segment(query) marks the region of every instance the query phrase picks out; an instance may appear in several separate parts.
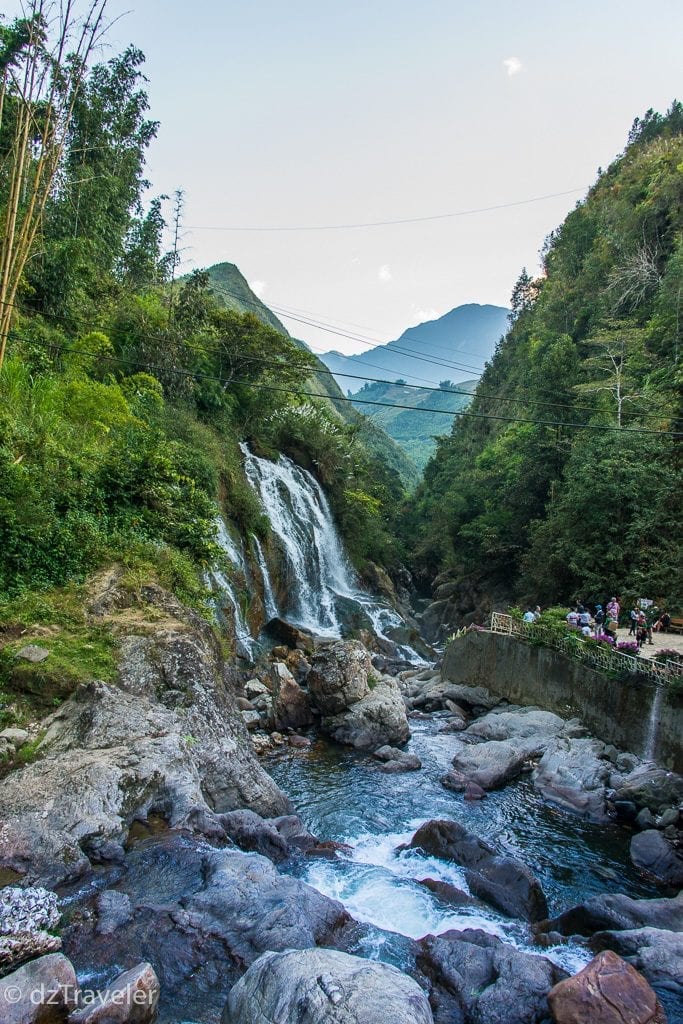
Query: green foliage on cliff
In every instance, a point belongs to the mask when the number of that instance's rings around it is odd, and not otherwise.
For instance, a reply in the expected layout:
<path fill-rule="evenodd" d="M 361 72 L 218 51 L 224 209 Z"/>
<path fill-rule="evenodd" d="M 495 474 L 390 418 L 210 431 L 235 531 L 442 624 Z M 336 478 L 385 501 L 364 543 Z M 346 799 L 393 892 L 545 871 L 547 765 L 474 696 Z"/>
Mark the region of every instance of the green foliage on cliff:
<path fill-rule="evenodd" d="M 404 537 L 415 554 L 415 566 L 427 580 L 446 567 L 457 575 L 478 577 L 482 587 L 506 585 L 511 594 L 524 595 L 544 603 L 623 590 L 680 602 L 680 442 L 665 433 L 636 433 L 632 430 L 680 431 L 681 355 L 683 351 L 683 107 L 675 102 L 666 116 L 650 113 L 635 123 L 626 148 L 544 246 L 544 276 L 534 282 L 524 272 L 513 293 L 511 327 L 481 379 L 470 410 L 483 418 L 463 418 L 440 444 L 403 522 Z"/>
<path fill-rule="evenodd" d="M 215 559 L 214 520 L 217 499 L 240 526 L 259 532 L 265 529 L 260 510 L 243 472 L 238 442 L 247 439 L 272 453 L 294 449 L 328 486 L 356 559 L 394 557 L 388 531 L 389 516 L 404 497 L 397 474 L 384 470 L 359 437 L 359 431 L 333 414 L 328 402 L 315 403 L 295 393 L 316 367 L 316 357 L 266 318 L 250 291 L 239 308 L 226 308 L 208 274 L 198 271 L 172 284 L 176 254 L 163 252 L 164 220 L 162 199 L 142 206 L 144 157 L 158 126 L 147 120 L 141 53 L 133 48 L 91 71 L 74 109 L 61 164 L 19 292 L 5 361 L 0 370 L 0 600 L 33 589 L 62 586 L 114 558 L 134 568 L 153 565 L 185 599 L 199 603 L 199 572 Z M 12 87 L 9 83 L 0 130 L 0 153 L 11 162 Z M 284 424 L 302 423 L 307 415 L 325 428 L 288 436 Z M 8 208 L 7 181 L 0 173 L 0 216 Z"/>

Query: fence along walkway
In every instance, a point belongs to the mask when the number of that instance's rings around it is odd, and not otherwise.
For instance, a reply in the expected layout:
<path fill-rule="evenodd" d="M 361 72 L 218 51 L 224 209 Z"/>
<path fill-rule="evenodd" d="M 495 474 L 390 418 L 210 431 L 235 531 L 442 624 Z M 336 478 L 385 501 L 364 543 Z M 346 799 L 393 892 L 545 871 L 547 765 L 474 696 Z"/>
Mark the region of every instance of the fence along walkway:
<path fill-rule="evenodd" d="M 563 635 L 555 629 L 541 624 L 528 622 L 514 618 L 508 614 L 493 612 L 490 630 L 493 633 L 518 637 L 523 640 L 549 647 L 599 670 L 621 672 L 625 671 L 649 676 L 654 685 L 665 686 L 683 673 L 683 667 L 677 662 L 669 660 L 665 662 L 642 658 L 617 650 L 607 643 L 589 643 L 577 633 L 568 633 Z"/>

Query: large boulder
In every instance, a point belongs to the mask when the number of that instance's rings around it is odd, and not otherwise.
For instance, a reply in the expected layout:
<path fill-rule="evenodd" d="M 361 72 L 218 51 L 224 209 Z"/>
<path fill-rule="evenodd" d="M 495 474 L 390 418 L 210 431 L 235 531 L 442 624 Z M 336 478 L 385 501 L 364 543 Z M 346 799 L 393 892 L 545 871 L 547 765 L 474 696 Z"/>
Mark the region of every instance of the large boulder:
<path fill-rule="evenodd" d="M 477 744 L 459 743 L 452 762 L 457 774 L 487 790 L 500 787 L 518 775 L 530 757 L 541 752 L 534 741 L 521 741 L 515 742 L 495 740 Z"/>
<path fill-rule="evenodd" d="M 561 737 L 550 742 L 534 774 L 534 785 L 544 798 L 592 821 L 603 822 L 608 820 L 606 805 L 606 791 L 612 766 L 606 757 L 606 747 L 602 742 L 589 738 L 567 738 Z"/>
<path fill-rule="evenodd" d="M 107 988 L 70 1016 L 68 1024 L 148 1024 L 155 1019 L 160 993 L 159 980 L 150 963 L 142 963 L 119 975 Z"/>
<path fill-rule="evenodd" d="M 609 894 L 605 893 L 590 897 L 582 903 L 543 923 L 540 930 L 557 932 L 565 936 L 578 935 L 589 936 L 598 931 L 609 931 L 651 928 L 683 932 L 683 891 L 675 898 L 633 899 L 623 894 Z"/>
<path fill-rule="evenodd" d="M 678 888 L 683 887 L 683 858 L 660 832 L 654 829 L 650 829 L 633 836 L 630 846 L 630 854 L 632 862 L 639 868 L 662 884 Z"/>
<path fill-rule="evenodd" d="M 76 1009 L 79 987 L 74 967 L 66 957 L 59 953 L 52 953 L 31 961 L 0 980 L 0 1019 L 3 1024 L 63 1024 L 69 1012 Z"/>
<path fill-rule="evenodd" d="M 620 957 L 610 950 L 601 953 L 576 975 L 560 982 L 549 992 L 548 999 L 556 1024 L 641 1024 L 666 1024 L 666 1017 L 654 991 L 644 977 Z"/>
<path fill-rule="evenodd" d="M 281 731 L 291 728 L 296 730 L 311 725 L 314 719 L 307 696 L 285 663 L 275 662 L 270 669 L 272 699 L 271 728 Z"/>
<path fill-rule="evenodd" d="M 481 686 L 470 686 L 441 678 L 436 674 L 425 680 L 413 679 L 407 689 L 410 706 L 427 711 L 448 710 L 450 704 L 455 704 L 469 712 L 479 713 L 489 710 L 500 703 L 500 698 L 491 694 L 489 690 Z"/>
<path fill-rule="evenodd" d="M 272 1024 L 276 1022 L 295 1021 L 299 1024 L 432 1024 L 433 1019 L 427 997 L 416 982 L 392 966 L 331 950 L 310 949 L 302 951 L 267 952 L 254 963 L 231 991 L 222 1019 L 224 1024 Z"/>
<path fill-rule="evenodd" d="M 344 711 L 338 714 L 324 717 L 321 724 L 325 732 L 338 742 L 350 745 L 362 750 L 372 750 L 384 745 L 406 743 L 410 734 L 405 707 L 398 684 L 392 677 L 383 676 L 374 682 L 367 695 Z"/>
<path fill-rule="evenodd" d="M 566 976 L 566 972 L 543 957 L 522 952 L 481 930 L 460 931 L 449 931 L 437 936 L 428 936 L 420 941 L 417 966 L 430 982 L 430 999 L 435 1012 L 435 1020 L 450 1024 L 545 1024 L 548 1018 L 547 994 L 554 985 Z"/>
<path fill-rule="evenodd" d="M 511 916 L 534 922 L 547 918 L 547 902 L 540 883 L 527 866 L 516 858 L 498 853 L 487 843 L 455 822 L 446 820 L 431 820 L 416 831 L 408 847 L 419 849 L 430 855 L 453 861 L 465 868 L 465 878 L 472 893 Z"/>
<path fill-rule="evenodd" d="M 82 686 L 47 720 L 38 760 L 7 776 L 0 791 L 0 865 L 21 873 L 24 882 L 55 885 L 79 876 L 95 861 L 121 859 L 130 825 L 154 812 L 162 815 L 171 825 L 221 833 L 220 825 L 211 823 L 215 813 L 247 807 L 269 817 L 290 811 L 289 801 L 257 762 L 232 689 L 217 639 L 209 625 L 161 589 L 145 587 L 144 599 L 155 607 L 154 635 L 125 634 L 120 641 L 119 674 L 116 683 L 93 682 Z"/>
<path fill-rule="evenodd" d="M 318 840 L 305 827 L 301 819 L 294 815 L 270 819 L 264 819 L 252 811 L 244 809 L 220 815 L 219 820 L 229 838 L 243 851 L 260 853 L 275 863 L 281 862 L 291 856 L 293 852 L 305 850 L 317 846 Z"/>
<path fill-rule="evenodd" d="M 335 715 L 347 709 L 361 700 L 369 694 L 368 677 L 373 670 L 370 654 L 359 641 L 341 640 L 332 644 L 321 646 L 313 657 L 307 682 L 312 700 L 324 715 Z"/>
<path fill-rule="evenodd" d="M 660 813 L 663 808 L 679 805 L 683 800 L 683 776 L 646 763 L 637 766 L 629 775 L 616 780 L 614 799 L 618 801 L 631 801 L 639 808 L 647 807 L 652 813 Z"/>
<path fill-rule="evenodd" d="M 544 740 L 559 736 L 564 732 L 567 723 L 556 714 L 534 707 L 521 707 L 502 711 L 494 711 L 477 720 L 468 727 L 465 735 L 488 741 L 493 740 L 533 740 L 537 746 L 544 746 Z"/>
<path fill-rule="evenodd" d="M 643 974 L 656 990 L 663 990 L 678 996 L 683 1012 L 683 933 L 647 927 L 630 930 L 597 932 L 590 940 L 590 948 L 596 952 L 609 949 L 623 957 L 634 967 Z"/>
<path fill-rule="evenodd" d="M 61 949 L 61 939 L 52 933 L 58 925 L 60 918 L 57 895 L 42 888 L 24 888 L 8 886 L 0 890 L 0 972 L 22 962 Z"/>

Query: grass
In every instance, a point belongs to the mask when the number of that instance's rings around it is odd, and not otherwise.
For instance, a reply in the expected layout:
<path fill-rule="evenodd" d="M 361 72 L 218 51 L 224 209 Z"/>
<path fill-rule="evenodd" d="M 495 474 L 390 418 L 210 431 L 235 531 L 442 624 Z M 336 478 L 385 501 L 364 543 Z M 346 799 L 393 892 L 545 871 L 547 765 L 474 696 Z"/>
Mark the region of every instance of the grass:
<path fill-rule="evenodd" d="M 107 626 L 88 623 L 84 610 L 84 595 L 82 587 L 72 586 L 45 592 L 23 592 L 11 600 L 0 605 L 0 726 L 21 725 L 46 715 L 68 697 L 80 683 L 93 679 L 111 680 L 116 674 L 115 639 Z M 37 664 L 15 658 L 17 651 L 29 644 L 36 644 L 51 652 L 46 660 Z"/>

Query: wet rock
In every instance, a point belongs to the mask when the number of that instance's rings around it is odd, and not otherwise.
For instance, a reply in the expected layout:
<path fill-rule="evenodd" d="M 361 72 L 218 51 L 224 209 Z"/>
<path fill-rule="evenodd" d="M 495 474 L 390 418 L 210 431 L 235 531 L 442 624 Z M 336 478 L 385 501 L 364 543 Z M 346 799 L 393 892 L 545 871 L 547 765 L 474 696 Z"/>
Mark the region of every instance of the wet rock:
<path fill-rule="evenodd" d="M 266 634 L 291 649 L 299 649 L 310 653 L 313 649 L 314 642 L 313 635 L 309 632 L 293 625 L 279 618 L 274 618 L 267 623 L 264 630 Z"/>
<path fill-rule="evenodd" d="M 556 1024 L 585 1024 L 589 1021 L 593 1024 L 666 1024 L 666 1018 L 656 995 L 647 981 L 633 967 L 611 951 L 601 953 L 586 967 L 575 976 L 559 982 L 549 993 L 548 1000 Z"/>
<path fill-rule="evenodd" d="M 412 706 L 428 711 L 443 710 L 448 708 L 448 703 L 456 704 L 469 713 L 480 713 L 491 709 L 500 703 L 500 698 L 494 696 L 486 688 L 479 686 L 472 687 L 445 679 L 437 677 L 422 683 L 414 682 L 407 692 L 412 698 Z"/>
<path fill-rule="evenodd" d="M 604 758 L 605 746 L 599 740 L 579 738 L 560 738 L 551 742 L 540 761 L 534 774 L 534 785 L 543 797 L 592 821 L 603 822 L 608 820 L 606 805 L 606 788 L 610 773 L 610 765 Z"/>
<path fill-rule="evenodd" d="M 348 845 L 337 841 L 328 840 L 319 842 L 305 850 L 306 856 L 315 857 L 332 860 L 336 859 L 338 854 L 343 853 L 351 854 L 353 848 Z"/>
<path fill-rule="evenodd" d="M 270 1024 L 275 1021 L 295 1021 L 299 1024 L 396 1024 L 432 1024 L 433 1020 L 427 997 L 417 983 L 394 967 L 383 963 L 363 959 L 336 951 L 310 949 L 304 951 L 268 952 L 258 959 L 231 991 L 222 1019 L 223 1024 Z"/>
<path fill-rule="evenodd" d="M 115 890 L 105 890 L 96 897 L 95 904 L 97 916 L 96 932 L 100 935 L 110 935 L 119 928 L 128 924 L 132 918 L 132 907 L 130 899 L 126 894 Z"/>
<path fill-rule="evenodd" d="M 540 751 L 534 741 L 493 741 L 477 744 L 462 744 L 453 758 L 453 765 L 457 773 L 486 790 L 494 789 L 500 787 L 518 775 L 529 758 Z"/>
<path fill-rule="evenodd" d="M 308 748 L 312 745 L 312 741 L 306 737 L 295 734 L 288 737 L 288 744 L 292 747 L 298 749 L 304 749 Z"/>
<path fill-rule="evenodd" d="M 312 700 L 324 715 L 339 714 L 369 695 L 368 676 L 372 671 L 370 655 L 363 645 L 356 641 L 339 641 L 319 649 L 313 657 L 311 668 L 308 678 L 308 685 Z"/>
<path fill-rule="evenodd" d="M 678 826 L 680 815 L 679 809 L 677 808 L 669 808 L 662 813 L 660 817 L 656 821 L 656 827 L 662 830 L 667 828 L 670 826 Z"/>
<path fill-rule="evenodd" d="M 637 809 L 635 804 L 631 801 L 614 801 L 613 806 L 618 821 L 623 822 L 631 822 L 635 820 L 637 815 Z"/>
<path fill-rule="evenodd" d="M 26 645 L 15 653 L 15 659 L 23 660 L 36 664 L 41 663 L 49 657 L 51 651 L 37 645 Z"/>
<path fill-rule="evenodd" d="M 456 906 L 463 906 L 482 905 L 478 900 L 450 883 L 440 880 L 429 878 L 420 879 L 418 883 L 426 888 L 444 902 Z"/>
<path fill-rule="evenodd" d="M 212 814 L 246 806 L 268 817 L 290 811 L 289 801 L 258 763 L 228 682 L 219 644 L 209 625 L 159 588 L 146 588 L 145 597 L 163 613 L 155 624 L 154 636 L 130 635 L 121 638 L 118 683 L 93 682 L 82 686 L 48 719 L 39 759 L 7 777 L 0 791 L 0 865 L 26 874 L 26 881 L 54 885 L 80 876 L 102 849 L 120 849 L 132 821 L 157 811 L 174 827 L 196 827 L 196 823 L 208 823 Z"/>
<path fill-rule="evenodd" d="M 621 779 L 620 783 L 615 789 L 614 800 L 631 800 L 639 807 L 647 807 L 654 813 L 659 812 L 662 806 L 677 806 L 683 799 L 683 777 L 673 772 L 641 764 L 629 775 Z"/>
<path fill-rule="evenodd" d="M 288 815 L 270 819 L 271 823 L 285 840 L 291 849 L 305 851 L 317 845 L 319 841 L 306 827 L 300 817 L 296 815 Z"/>
<path fill-rule="evenodd" d="M 565 936 L 576 935 L 590 936 L 597 931 L 631 930 L 650 927 L 660 929 L 683 932 L 683 893 L 672 899 L 661 898 L 653 899 L 633 899 L 623 894 L 610 894 L 604 893 L 592 897 L 541 925 L 542 931 L 555 931 Z"/>
<path fill-rule="evenodd" d="M 496 937 L 480 930 L 448 931 L 421 940 L 416 965 L 430 981 L 430 1000 L 435 1013 L 435 1020 L 450 1024 L 545 1024 L 548 1020 L 547 992 L 567 974 L 544 957 L 524 953 L 504 943 Z"/>
<path fill-rule="evenodd" d="M 547 917 L 547 904 L 541 885 L 527 866 L 516 858 L 499 854 L 487 843 L 455 822 L 444 820 L 432 820 L 421 827 L 412 838 L 408 848 L 416 848 L 436 857 L 451 860 L 465 868 L 466 881 L 472 893 L 511 916 L 530 921 L 540 921 Z"/>
<path fill-rule="evenodd" d="M 408 753 L 399 749 L 388 745 L 384 745 L 373 752 L 373 757 L 385 763 L 385 770 L 402 771 L 412 771 L 422 769 L 422 763 L 417 755 Z"/>
<path fill-rule="evenodd" d="M 61 915 L 59 911 L 57 895 L 43 888 L 22 888 L 8 886 L 0 890 L 0 969 L 6 970 L 25 961 L 61 949 L 61 938 L 50 934 L 58 925 Z"/>
<path fill-rule="evenodd" d="M 398 685 L 392 677 L 383 676 L 364 697 L 340 714 L 323 718 L 321 723 L 322 729 L 338 742 L 350 745 L 362 750 L 372 750 L 386 744 L 401 744 L 406 742 L 410 735 L 405 708 Z"/>
<path fill-rule="evenodd" d="M 118 976 L 110 986 L 88 1005 L 76 1011 L 69 1019 L 69 1024 L 147 1024 L 154 1020 L 159 999 L 160 989 L 158 978 L 150 963 L 142 963 Z"/>
<path fill-rule="evenodd" d="M 3 1024 L 63 1024 L 67 1014 L 75 1009 L 79 988 L 74 968 L 68 959 L 60 953 L 52 953 L 31 961 L 0 980 L 0 1018 Z"/>
<path fill-rule="evenodd" d="M 286 665 L 277 661 L 271 668 L 271 689 L 274 697 L 271 720 L 271 724 L 281 732 L 289 728 L 298 729 L 311 725 L 314 720 L 308 698 Z"/>
<path fill-rule="evenodd" d="M 632 838 L 630 846 L 630 854 L 632 862 L 639 868 L 663 884 L 675 887 L 683 887 L 683 858 L 677 852 L 669 841 L 659 832 L 655 830 L 647 830 L 636 835 Z"/>
<path fill-rule="evenodd" d="M 544 747 L 543 739 L 550 739 L 563 734 L 566 722 L 556 714 L 533 707 L 521 707 L 513 710 L 492 712 L 472 723 L 467 730 L 467 735 L 486 740 L 521 740 L 533 739 L 539 749 Z"/>
<path fill-rule="evenodd" d="M 648 807 L 643 807 L 637 814 L 635 818 L 635 823 L 639 829 L 644 830 L 650 829 L 656 827 L 656 817 Z M 633 802 L 629 802 L 635 807 L 636 806 Z"/>
<path fill-rule="evenodd" d="M 683 933 L 650 928 L 640 928 L 635 930 L 597 932 L 591 939 L 589 944 L 591 949 L 597 952 L 609 949 L 626 959 L 632 966 L 643 974 L 653 987 L 683 997 Z"/>
<path fill-rule="evenodd" d="M 466 786 L 464 792 L 464 800 L 469 801 L 475 801 L 483 799 L 487 797 L 487 795 L 484 789 L 473 782 L 469 782 Z"/>
<path fill-rule="evenodd" d="M 242 809 L 220 815 L 220 821 L 226 833 L 241 850 L 260 853 L 275 863 L 285 860 L 289 855 L 289 848 L 287 842 L 272 823 L 265 820 L 253 811 Z"/>
<path fill-rule="evenodd" d="M 129 897 L 133 912 L 132 921 L 108 935 L 97 934 L 95 914 L 89 911 L 93 898 L 85 894 L 74 922 L 64 930 L 64 948 L 78 970 L 93 976 L 108 976 L 114 962 L 122 969 L 133 967 L 142 957 L 152 965 L 161 983 L 160 1017 L 165 1020 L 195 1020 L 200 1006 L 199 1020 L 217 1020 L 230 988 L 252 962 L 267 950 L 305 949 L 319 945 L 342 946 L 356 939 L 353 923 L 343 906 L 290 876 L 281 874 L 266 857 L 229 848 L 215 849 L 199 837 L 170 832 L 139 843 L 128 854 L 125 873 L 119 874 L 116 889 Z"/>

